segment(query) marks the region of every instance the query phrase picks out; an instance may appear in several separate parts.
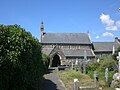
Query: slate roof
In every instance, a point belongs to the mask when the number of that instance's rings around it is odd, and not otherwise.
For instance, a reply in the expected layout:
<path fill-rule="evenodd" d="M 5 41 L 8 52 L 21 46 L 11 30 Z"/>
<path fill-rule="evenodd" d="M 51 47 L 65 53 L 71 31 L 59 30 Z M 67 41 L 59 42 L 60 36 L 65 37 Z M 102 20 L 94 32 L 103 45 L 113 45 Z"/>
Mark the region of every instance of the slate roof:
<path fill-rule="evenodd" d="M 95 48 L 94 52 L 106 52 L 110 51 L 110 53 L 113 49 L 113 45 L 115 48 L 115 52 L 119 46 L 119 44 L 115 42 L 93 42 L 94 50 Z"/>
<path fill-rule="evenodd" d="M 84 57 L 84 49 L 74 49 L 76 50 L 72 49 L 62 49 L 63 52 L 66 57 Z M 94 57 L 94 56 L 91 50 L 86 50 L 86 53 L 87 57 Z"/>
<path fill-rule="evenodd" d="M 42 43 L 62 43 L 66 44 L 68 43 L 71 44 L 69 43 L 74 44 L 91 44 L 91 42 L 88 34 L 86 33 L 45 33 L 43 36 L 41 44 Z"/>

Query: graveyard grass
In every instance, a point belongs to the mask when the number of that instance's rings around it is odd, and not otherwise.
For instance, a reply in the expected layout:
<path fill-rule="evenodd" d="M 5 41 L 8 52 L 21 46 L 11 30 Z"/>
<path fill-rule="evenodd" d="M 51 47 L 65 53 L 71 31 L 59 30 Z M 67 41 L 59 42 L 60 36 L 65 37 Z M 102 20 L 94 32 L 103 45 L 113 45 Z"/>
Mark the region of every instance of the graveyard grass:
<path fill-rule="evenodd" d="M 94 71 L 98 71 L 97 72 L 99 76 L 99 87 L 101 87 L 105 90 L 114 90 L 108 86 L 110 86 L 110 83 L 112 79 L 112 77 L 115 72 L 116 71 L 111 70 L 113 69 L 112 66 L 117 64 L 116 63 L 112 58 L 113 57 L 108 57 L 106 58 L 105 58 L 98 63 L 96 62 L 92 62 L 87 65 L 87 74 L 84 74 L 79 71 L 72 70 L 71 68 L 67 68 L 65 71 L 60 71 L 58 72 L 61 79 L 65 85 L 68 90 L 73 90 L 73 81 L 76 77 L 80 82 L 78 83 L 83 86 L 93 86 L 95 85 L 94 80 L 94 76 L 93 78 L 94 74 Z M 105 76 L 104 72 L 105 74 L 105 68 L 109 67 L 107 68 L 109 68 L 108 77 L 108 82 L 106 83 L 104 79 L 105 79 L 104 76 Z"/>
<path fill-rule="evenodd" d="M 74 70 L 68 68 L 64 71 L 60 71 L 58 72 L 61 79 L 65 85 L 67 89 L 68 90 L 73 90 L 73 81 L 76 77 L 79 81 L 83 81 L 85 82 L 92 81 L 90 82 L 94 81 L 87 75 L 80 73 L 82 72 L 77 71 L 77 72 Z M 82 83 L 82 85 L 85 85 L 85 83 Z M 87 85 L 89 85 L 88 83 Z"/>
<path fill-rule="evenodd" d="M 73 90 L 73 81 L 76 77 L 79 81 L 79 87 L 80 85 L 85 86 L 95 86 L 94 80 L 92 78 L 91 79 L 89 75 L 81 73 L 81 72 L 70 69 L 66 69 L 65 71 L 60 71 L 58 72 L 61 79 L 65 85 L 65 86 L 67 89 L 68 90 Z M 99 85 L 99 86 L 104 88 L 104 90 L 114 90 L 112 89 L 111 88 L 106 86 L 106 84 L 104 80 L 100 80 Z"/>

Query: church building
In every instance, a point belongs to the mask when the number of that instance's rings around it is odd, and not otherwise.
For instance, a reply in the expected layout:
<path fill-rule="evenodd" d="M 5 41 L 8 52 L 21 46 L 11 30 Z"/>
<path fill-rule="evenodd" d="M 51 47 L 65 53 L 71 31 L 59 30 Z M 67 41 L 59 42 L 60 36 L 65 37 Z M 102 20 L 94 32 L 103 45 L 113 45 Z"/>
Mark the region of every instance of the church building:
<path fill-rule="evenodd" d="M 44 53 L 50 56 L 50 66 L 68 65 L 72 62 L 74 63 L 74 64 L 79 62 L 80 65 L 83 61 L 84 60 L 86 60 L 86 62 L 91 60 L 95 60 L 100 59 L 109 55 L 112 55 L 117 49 L 120 45 L 120 39 L 119 39 L 116 37 L 114 42 L 93 42 L 91 41 L 89 33 L 50 33 L 44 32 L 44 25 L 42 21 L 41 26 L 41 38 L 40 36 L 42 48 L 43 53 Z"/>

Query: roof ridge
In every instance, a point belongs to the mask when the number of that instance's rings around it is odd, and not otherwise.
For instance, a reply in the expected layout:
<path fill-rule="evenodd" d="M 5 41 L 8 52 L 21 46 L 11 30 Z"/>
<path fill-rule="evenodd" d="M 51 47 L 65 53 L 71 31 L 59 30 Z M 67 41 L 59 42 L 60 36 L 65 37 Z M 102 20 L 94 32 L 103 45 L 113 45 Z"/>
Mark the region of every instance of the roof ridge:
<path fill-rule="evenodd" d="M 60 34 L 72 34 L 70 33 L 75 34 L 87 34 L 87 33 L 75 32 L 47 32 L 45 33 L 57 34 L 55 33 Z"/>
<path fill-rule="evenodd" d="M 95 43 L 116 43 L 114 42 L 92 42 Z"/>

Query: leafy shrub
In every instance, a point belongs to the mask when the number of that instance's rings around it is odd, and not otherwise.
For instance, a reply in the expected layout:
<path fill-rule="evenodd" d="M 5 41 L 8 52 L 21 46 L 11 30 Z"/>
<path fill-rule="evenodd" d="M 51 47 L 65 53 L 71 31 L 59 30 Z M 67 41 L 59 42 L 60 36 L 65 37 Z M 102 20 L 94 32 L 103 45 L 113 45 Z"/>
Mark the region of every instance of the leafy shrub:
<path fill-rule="evenodd" d="M 43 53 L 42 54 L 42 58 L 44 65 L 46 72 L 48 69 L 50 61 L 50 57 L 47 55 Z"/>
<path fill-rule="evenodd" d="M 118 56 L 118 52 L 120 52 L 120 47 L 118 47 L 117 52 L 112 55 L 112 58 L 115 60 L 117 60 L 116 56 L 117 57 Z"/>
<path fill-rule="evenodd" d="M 99 63 L 95 61 L 91 62 L 89 62 L 86 66 L 87 70 L 94 71 L 100 66 L 100 63 Z"/>
<path fill-rule="evenodd" d="M 92 76 L 94 75 L 94 71 L 98 71 L 97 72 L 100 80 L 105 80 L 105 76 L 104 78 L 105 74 L 105 70 L 107 67 L 109 71 L 108 72 L 108 82 L 105 84 L 108 86 L 110 86 L 112 79 L 113 75 L 116 71 L 115 66 L 116 68 L 117 62 L 111 57 L 113 56 L 108 56 L 110 57 L 103 58 L 103 60 L 99 60 L 101 61 L 99 63 L 95 61 L 91 62 L 87 64 L 87 72 L 89 73 L 87 73 L 91 78 L 95 78 Z"/>
<path fill-rule="evenodd" d="M 118 63 L 114 60 L 113 59 L 110 55 L 109 57 L 107 57 L 100 61 L 100 68 L 99 66 L 98 70 L 104 72 L 107 67 L 109 70 L 110 71 L 114 71 L 115 69 L 114 68 L 117 64 Z"/>
<path fill-rule="evenodd" d="M 114 60 L 113 59 L 111 56 L 109 57 L 107 57 L 102 60 L 101 59 L 99 63 L 95 61 L 88 63 L 86 67 L 88 69 L 86 70 L 97 71 L 95 70 L 102 72 L 104 72 L 107 67 L 109 70 L 110 71 L 114 71 L 114 66 L 118 65 L 116 64 L 118 63 Z"/>
<path fill-rule="evenodd" d="M 43 75 L 45 70 L 44 71 L 44 66 L 42 60 L 41 49 L 39 41 L 33 37 L 32 36 L 30 33 L 25 31 L 24 29 L 17 25 L 11 25 L 7 26 L 3 25 L 0 25 L 0 89 L 3 90 L 39 90 L 39 84 L 40 80 Z"/>

